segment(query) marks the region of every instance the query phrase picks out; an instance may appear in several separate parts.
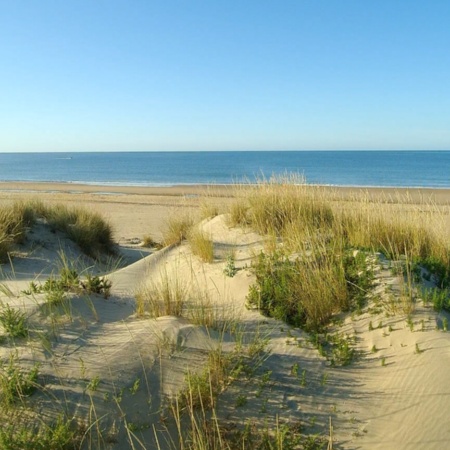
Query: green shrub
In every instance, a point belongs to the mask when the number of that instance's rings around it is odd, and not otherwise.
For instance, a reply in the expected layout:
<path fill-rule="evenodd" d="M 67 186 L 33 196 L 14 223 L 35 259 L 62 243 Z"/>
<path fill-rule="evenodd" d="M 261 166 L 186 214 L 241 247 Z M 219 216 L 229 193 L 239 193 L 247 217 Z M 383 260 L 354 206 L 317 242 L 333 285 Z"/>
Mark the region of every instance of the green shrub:
<path fill-rule="evenodd" d="M 250 287 L 247 300 L 250 305 L 259 309 L 264 315 L 284 321 L 295 326 L 303 325 L 306 321 L 306 313 L 303 308 L 297 287 L 297 273 L 295 265 L 286 256 L 281 253 L 276 252 L 270 255 L 260 252 L 257 262 L 252 266 L 256 276 L 256 283 Z"/>
<path fill-rule="evenodd" d="M 28 334 L 28 330 L 26 314 L 17 309 L 12 308 L 7 304 L 0 312 L 0 323 L 3 327 L 5 332 L 10 336 L 14 338 L 17 337 L 26 337 Z"/>
<path fill-rule="evenodd" d="M 110 292 L 112 285 L 110 281 L 106 278 L 88 274 L 85 280 L 80 282 L 80 286 L 83 290 L 89 294 L 93 293 L 96 294 L 100 294 L 104 296 L 104 298 L 108 298 L 110 296 Z"/>
<path fill-rule="evenodd" d="M 24 294 L 29 295 L 41 293 L 46 293 L 47 302 L 55 304 L 63 301 L 67 292 L 77 292 L 75 293 L 85 292 L 88 294 L 102 294 L 105 298 L 109 297 L 112 284 L 107 278 L 96 275 L 87 274 L 85 279 L 81 280 L 77 271 L 66 266 L 63 266 L 60 272 L 59 277 L 51 276 L 47 279 L 43 285 L 35 282 L 31 282 L 28 290 L 23 291 Z"/>
<path fill-rule="evenodd" d="M 369 290 L 372 285 L 374 277 L 373 272 L 368 266 L 365 252 L 357 251 L 356 252 L 346 251 L 343 257 L 343 262 L 345 277 L 347 284 L 348 295 L 350 300 L 349 309 L 360 309 L 364 304 Z"/>
<path fill-rule="evenodd" d="M 420 260 L 420 262 L 434 277 L 436 284 L 441 288 L 446 288 L 450 287 L 450 265 L 445 261 L 434 256 L 430 255 Z"/>
<path fill-rule="evenodd" d="M 450 311 L 450 291 L 447 289 L 432 288 L 430 289 L 424 289 L 422 292 L 423 300 L 425 304 L 431 303 L 435 311 L 439 312 L 443 310 Z"/>
<path fill-rule="evenodd" d="M 224 275 L 228 277 L 232 278 L 236 275 L 237 271 L 237 269 L 235 265 L 235 260 L 233 255 L 229 254 L 227 257 L 226 265 L 224 269 L 223 270 Z"/>

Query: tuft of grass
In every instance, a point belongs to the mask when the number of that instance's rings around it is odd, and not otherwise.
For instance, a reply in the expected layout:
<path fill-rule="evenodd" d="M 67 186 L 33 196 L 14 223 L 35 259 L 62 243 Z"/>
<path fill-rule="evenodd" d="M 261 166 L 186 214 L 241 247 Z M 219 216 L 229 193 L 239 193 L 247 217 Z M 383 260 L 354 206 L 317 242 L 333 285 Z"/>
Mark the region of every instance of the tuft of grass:
<path fill-rule="evenodd" d="M 158 242 L 153 239 L 150 235 L 144 235 L 143 239 L 142 240 L 142 246 L 148 248 L 162 248 L 162 245 Z"/>
<path fill-rule="evenodd" d="M 163 239 L 164 245 L 168 245 L 177 244 L 188 238 L 189 232 L 193 224 L 193 218 L 188 214 L 172 214 L 166 220 L 163 232 Z"/>
<path fill-rule="evenodd" d="M 443 310 L 450 311 L 450 289 L 430 288 L 432 289 L 426 289 L 422 290 L 422 295 L 424 304 L 431 304 L 433 308 L 437 313 Z"/>
<path fill-rule="evenodd" d="M 175 274 L 171 278 L 167 272 L 163 270 L 158 281 L 150 283 L 140 288 L 135 294 L 136 302 L 136 313 L 138 317 L 148 315 L 153 318 L 168 315 L 181 316 L 184 310 L 184 307 L 189 297 L 189 291 L 187 285 Z"/>
<path fill-rule="evenodd" d="M 12 338 L 19 338 L 28 336 L 28 330 L 26 314 L 17 309 L 12 308 L 7 304 L 0 312 L 0 323 L 3 327 L 4 331 Z"/>
<path fill-rule="evenodd" d="M 51 227 L 64 233 L 79 246 L 82 251 L 87 255 L 98 259 L 104 253 L 110 254 L 114 253 L 113 231 L 111 225 L 99 214 L 84 208 L 69 208 L 64 205 L 58 204 L 51 207 L 44 207 L 42 214 Z"/>
<path fill-rule="evenodd" d="M 188 241 L 190 245 L 192 251 L 194 255 L 198 256 L 203 262 L 209 263 L 213 262 L 214 258 L 214 246 L 212 240 L 203 232 L 193 227 L 188 234 Z"/>
<path fill-rule="evenodd" d="M 37 387 L 37 380 L 39 372 L 39 367 L 36 363 L 32 369 L 28 371 L 21 368 L 17 357 L 11 352 L 8 362 L 0 361 L 0 403 L 6 407 L 11 405 L 18 400 L 21 400 L 33 394 Z"/>
<path fill-rule="evenodd" d="M 229 214 L 227 217 L 227 221 L 230 226 L 245 226 L 250 224 L 250 220 L 248 216 L 249 208 L 245 199 L 236 199 L 230 206 Z"/>
<path fill-rule="evenodd" d="M 0 262 L 7 261 L 9 252 L 12 250 L 14 244 L 22 243 L 26 237 L 26 233 L 30 227 L 35 223 L 35 215 L 33 210 L 29 204 L 20 201 L 12 204 L 12 205 L 0 207 Z"/>
<path fill-rule="evenodd" d="M 70 208 L 61 204 L 49 206 L 39 201 L 15 202 L 13 205 L 0 208 L 0 260 L 7 260 L 7 256 L 14 244 L 23 242 L 27 232 L 39 218 L 44 218 L 51 227 L 64 233 L 79 246 L 86 255 L 96 258 L 100 257 L 102 253 L 114 253 L 114 246 L 112 228 L 108 222 L 99 214 L 83 208 Z"/>

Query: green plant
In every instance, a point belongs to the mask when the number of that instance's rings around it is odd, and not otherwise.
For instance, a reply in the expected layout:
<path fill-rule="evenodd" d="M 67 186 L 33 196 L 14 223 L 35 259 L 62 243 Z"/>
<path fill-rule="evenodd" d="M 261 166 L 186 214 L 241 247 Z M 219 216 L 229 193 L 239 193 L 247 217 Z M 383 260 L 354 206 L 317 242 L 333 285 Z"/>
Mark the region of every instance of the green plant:
<path fill-rule="evenodd" d="M 78 273 L 74 268 L 70 268 L 66 266 L 63 266 L 60 271 L 58 283 L 61 289 L 67 291 L 78 288 L 79 284 L 79 277 Z"/>
<path fill-rule="evenodd" d="M 86 386 L 85 390 L 92 392 L 98 391 L 97 390 L 99 385 L 101 380 L 100 381 L 100 377 L 97 375 L 89 381 Z"/>
<path fill-rule="evenodd" d="M 45 297 L 47 305 L 49 305 L 53 306 L 62 304 L 67 298 L 66 292 L 63 290 L 54 286 L 56 287 L 51 288 L 47 288 Z"/>
<path fill-rule="evenodd" d="M 20 400 L 33 394 L 37 386 L 37 380 L 39 372 L 39 365 L 35 364 L 28 372 L 20 367 L 17 357 L 11 353 L 8 362 L 0 361 L 0 399 L 2 404 L 9 406 L 17 400 Z"/>
<path fill-rule="evenodd" d="M 305 326 L 309 329 L 316 330 L 328 322 L 334 312 L 338 310 L 340 305 L 344 306 L 347 298 L 346 283 L 341 264 L 335 268 L 333 256 L 323 264 L 324 255 L 317 254 L 317 259 L 291 261 L 287 256 L 280 252 L 269 254 L 261 253 L 253 267 L 256 277 L 256 283 L 251 286 L 247 298 L 248 304 L 261 310 L 263 314 L 282 320 L 294 326 Z"/>
<path fill-rule="evenodd" d="M 48 424 L 41 422 L 33 426 L 27 423 L 18 423 L 2 426 L 0 429 L 0 449 L 5 450 L 14 450 L 18 449 L 25 450 L 71 450 L 75 448 L 79 448 L 81 431 L 77 429 L 77 424 L 72 420 L 66 419 L 60 415 L 54 423 Z"/>
<path fill-rule="evenodd" d="M 228 254 L 226 262 L 226 265 L 223 271 L 224 275 L 231 278 L 235 276 L 237 272 L 237 269 L 236 269 L 234 256 L 232 254 Z"/>
<path fill-rule="evenodd" d="M 246 405 L 248 401 L 246 396 L 241 394 L 237 396 L 236 401 L 236 407 L 242 407 Z"/>
<path fill-rule="evenodd" d="M 440 256 L 430 254 L 421 259 L 421 263 L 429 272 L 433 277 L 435 281 L 439 288 L 445 289 L 450 287 L 450 265 L 448 259 L 450 255 L 447 254 L 445 259 Z M 442 248 L 445 250 L 445 247 Z"/>
<path fill-rule="evenodd" d="M 332 354 L 331 361 L 332 365 L 346 366 L 352 363 L 356 355 L 355 350 L 350 341 L 350 339 L 338 336 L 334 340 L 334 345 L 332 350 Z"/>
<path fill-rule="evenodd" d="M 140 379 L 138 378 L 134 381 L 133 385 L 130 389 L 130 393 L 133 395 L 134 395 L 138 392 L 140 385 Z"/>
<path fill-rule="evenodd" d="M 305 387 L 307 386 L 306 371 L 307 370 L 303 370 L 300 377 L 300 385 L 301 387 Z"/>
<path fill-rule="evenodd" d="M 90 294 L 92 293 L 97 294 L 101 294 L 105 299 L 110 296 L 110 292 L 112 285 L 111 281 L 105 277 L 101 277 L 96 275 L 87 274 L 86 279 L 80 282 L 80 286 L 86 293 Z"/>
<path fill-rule="evenodd" d="M 443 310 L 450 311 L 450 293 L 449 289 L 432 288 L 430 289 L 426 289 L 422 290 L 422 295 L 424 303 L 425 304 L 431 303 L 435 311 L 439 312 Z"/>
<path fill-rule="evenodd" d="M 15 338 L 26 337 L 28 334 L 28 328 L 26 314 L 17 309 L 12 308 L 7 304 L 0 312 L 0 323 L 3 327 L 5 332 L 11 337 Z"/>
<path fill-rule="evenodd" d="M 443 326 L 443 330 L 446 331 L 448 330 L 448 320 L 445 316 L 442 321 Z"/>

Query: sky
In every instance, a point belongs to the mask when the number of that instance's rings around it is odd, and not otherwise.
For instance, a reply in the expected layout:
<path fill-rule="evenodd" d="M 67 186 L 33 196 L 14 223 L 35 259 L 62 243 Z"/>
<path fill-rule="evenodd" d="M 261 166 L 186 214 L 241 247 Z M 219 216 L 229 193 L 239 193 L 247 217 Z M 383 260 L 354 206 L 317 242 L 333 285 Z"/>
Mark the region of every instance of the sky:
<path fill-rule="evenodd" d="M 0 0 L 0 152 L 87 151 L 244 150 L 450 149 L 450 0 L 380 0 L 376 1 L 346 0 L 202 0 L 177 1 L 127 0 Z"/>

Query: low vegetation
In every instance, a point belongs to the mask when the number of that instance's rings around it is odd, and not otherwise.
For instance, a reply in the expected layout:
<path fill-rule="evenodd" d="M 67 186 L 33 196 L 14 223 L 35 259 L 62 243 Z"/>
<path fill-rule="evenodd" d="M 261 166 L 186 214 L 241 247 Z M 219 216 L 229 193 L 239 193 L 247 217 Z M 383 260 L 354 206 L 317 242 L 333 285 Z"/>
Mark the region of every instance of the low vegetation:
<path fill-rule="evenodd" d="M 316 330 L 325 325 L 336 312 L 361 309 L 369 291 L 371 276 L 370 264 L 366 259 L 376 252 L 381 252 L 388 258 L 408 261 L 404 274 L 410 291 L 419 267 L 427 268 L 440 288 L 447 287 L 450 271 L 450 250 L 447 238 L 440 222 L 442 218 L 432 204 L 418 209 L 413 205 L 400 215 L 390 199 L 375 201 L 362 197 L 346 202 L 340 201 L 334 194 L 317 187 L 306 185 L 295 176 L 282 179 L 264 180 L 251 186 L 237 190 L 235 203 L 230 206 L 230 220 L 232 224 L 251 227 L 261 234 L 280 240 L 283 244 L 260 254 L 253 267 L 257 281 L 250 291 L 248 299 L 250 305 L 260 308 L 264 314 L 281 319 L 291 324 Z"/>
<path fill-rule="evenodd" d="M 193 227 L 188 234 L 188 241 L 190 245 L 192 251 L 194 255 L 198 256 L 203 262 L 209 263 L 213 262 L 214 256 L 214 248 L 212 240 L 203 232 Z"/>
<path fill-rule="evenodd" d="M 188 238 L 189 232 L 194 222 L 193 217 L 189 214 L 186 213 L 182 214 L 174 214 L 170 215 L 165 224 L 163 232 L 163 241 L 165 245 L 177 244 L 184 240 Z"/>
<path fill-rule="evenodd" d="M 63 204 L 47 205 L 39 201 L 35 200 L 26 202 L 17 202 L 9 206 L 0 207 L 0 262 L 7 260 L 14 244 L 23 242 L 28 231 L 38 219 L 44 220 L 53 230 L 61 232 L 78 245 L 85 254 L 94 258 L 98 258 L 105 254 L 114 254 L 114 245 L 112 227 L 100 214 L 83 208 L 70 208 Z"/>

